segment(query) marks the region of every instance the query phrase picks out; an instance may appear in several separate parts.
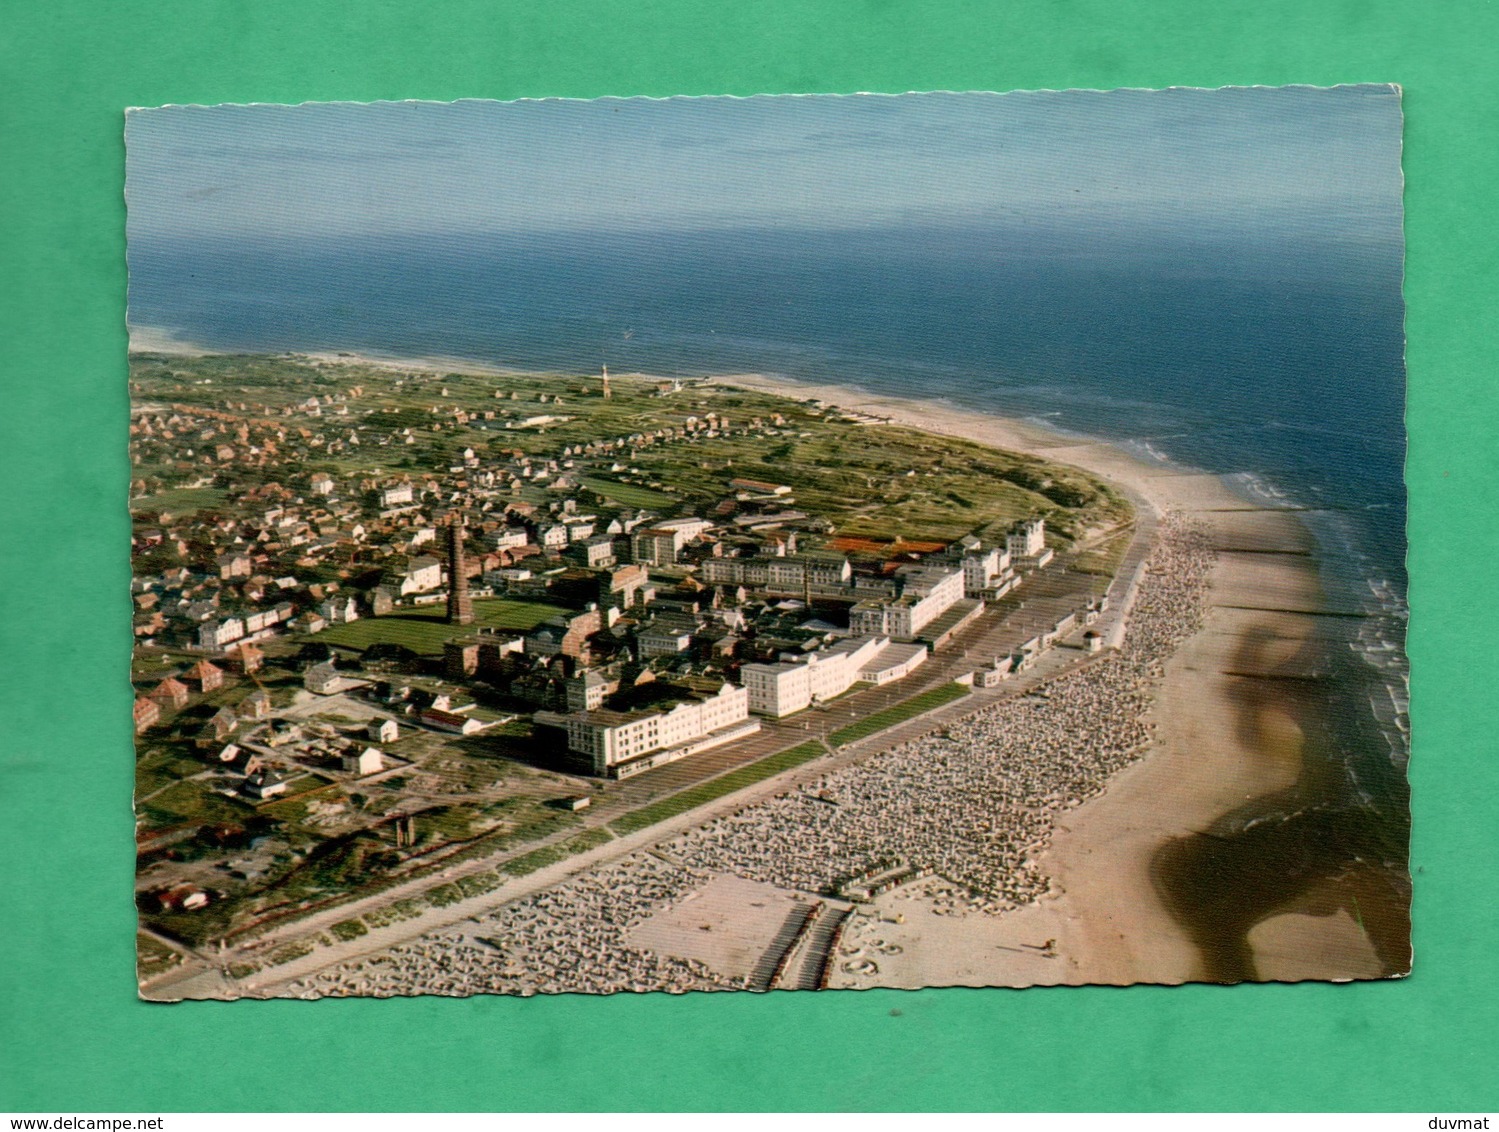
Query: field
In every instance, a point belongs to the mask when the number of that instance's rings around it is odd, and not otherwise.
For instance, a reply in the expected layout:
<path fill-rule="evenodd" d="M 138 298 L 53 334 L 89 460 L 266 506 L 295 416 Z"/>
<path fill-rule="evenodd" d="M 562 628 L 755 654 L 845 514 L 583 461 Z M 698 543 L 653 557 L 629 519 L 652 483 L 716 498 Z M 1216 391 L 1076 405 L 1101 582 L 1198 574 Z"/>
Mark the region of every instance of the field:
<path fill-rule="evenodd" d="M 398 612 L 376 618 L 368 618 L 331 627 L 309 638 L 325 644 L 364 649 L 377 643 L 402 645 L 420 654 L 433 655 L 440 654 L 445 641 L 472 634 L 479 627 L 528 631 L 553 616 L 567 611 L 560 607 L 547 604 L 497 599 L 477 599 L 473 602 L 475 622 L 468 626 L 447 623 L 441 606 Z"/>
<path fill-rule="evenodd" d="M 628 484 L 602 478 L 585 476 L 579 478 L 580 485 L 603 497 L 628 507 L 657 509 L 673 506 L 678 502 L 674 497 L 663 492 L 632 484 Z"/>
<path fill-rule="evenodd" d="M 963 697 L 969 692 L 966 687 L 953 683 L 947 683 L 907 699 L 845 727 L 834 731 L 829 738 L 833 746 L 845 746 L 914 717 Z"/>
<path fill-rule="evenodd" d="M 205 770 L 205 765 L 202 761 L 183 754 L 176 748 L 168 746 L 154 746 L 143 751 L 136 760 L 136 797 L 144 799 L 158 792 L 167 790 L 174 785 Z"/>
<path fill-rule="evenodd" d="M 182 781 L 161 791 L 141 806 L 142 816 L 150 826 L 165 826 L 181 824 L 224 823 L 236 823 L 245 821 L 255 813 L 253 805 L 236 797 L 230 797 L 213 792 L 194 782 Z"/>
<path fill-rule="evenodd" d="M 201 509 L 213 509 L 222 506 L 228 499 L 228 491 L 212 488 L 177 488 L 135 498 L 129 502 L 133 512 L 166 512 L 176 515 L 190 514 Z"/>
<path fill-rule="evenodd" d="M 147 978 L 162 974 L 181 963 L 181 957 L 179 953 L 152 937 L 143 933 L 138 933 L 136 938 L 137 948 L 137 966 L 141 975 Z"/>

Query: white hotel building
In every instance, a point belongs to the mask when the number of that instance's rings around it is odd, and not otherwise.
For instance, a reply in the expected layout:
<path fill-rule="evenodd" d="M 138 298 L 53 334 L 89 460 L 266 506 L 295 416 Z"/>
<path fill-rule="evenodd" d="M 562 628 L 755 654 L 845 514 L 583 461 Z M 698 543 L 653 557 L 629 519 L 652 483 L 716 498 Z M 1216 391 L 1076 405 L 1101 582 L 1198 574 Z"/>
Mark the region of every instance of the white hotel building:
<path fill-rule="evenodd" d="M 689 698 L 668 709 L 624 712 L 602 709 L 569 713 L 537 712 L 536 722 L 564 729 L 567 733 L 569 750 L 588 759 L 595 774 L 622 777 L 758 732 L 759 722 L 750 720 L 747 689 L 725 683 L 715 692 Z"/>
<path fill-rule="evenodd" d="M 806 656 L 771 664 L 750 664 L 742 667 L 741 676 L 748 698 L 749 712 L 774 718 L 781 718 L 840 695 L 860 680 L 875 684 L 883 684 L 906 676 L 926 659 L 927 649 L 923 645 L 893 644 L 887 637 L 865 637 L 845 640 L 829 648 Z"/>
<path fill-rule="evenodd" d="M 904 566 L 895 573 L 900 596 L 886 600 L 870 600 L 859 602 L 850 611 L 850 631 L 857 636 L 884 636 L 897 640 L 912 640 L 921 629 L 964 597 L 965 578 L 963 569 L 931 565 Z"/>
<path fill-rule="evenodd" d="M 1044 519 L 1032 519 L 1016 525 L 1007 535 L 1007 551 L 1016 566 L 1023 568 L 1039 568 L 1044 566 L 1052 559 L 1054 552 L 1046 546 Z"/>
<path fill-rule="evenodd" d="M 1006 547 L 994 547 L 989 549 L 975 548 L 965 553 L 961 560 L 964 577 L 965 596 L 981 596 L 985 590 L 1001 582 L 1011 569 L 1011 555 Z"/>

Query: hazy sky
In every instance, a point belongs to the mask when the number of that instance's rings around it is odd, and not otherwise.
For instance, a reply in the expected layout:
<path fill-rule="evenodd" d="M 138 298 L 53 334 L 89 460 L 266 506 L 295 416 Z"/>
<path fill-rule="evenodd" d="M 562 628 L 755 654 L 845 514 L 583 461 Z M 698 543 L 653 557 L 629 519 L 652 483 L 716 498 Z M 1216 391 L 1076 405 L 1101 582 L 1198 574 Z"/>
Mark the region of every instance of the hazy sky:
<path fill-rule="evenodd" d="M 915 221 L 1036 218 L 1080 214 L 1111 220 L 1193 219 L 1277 223 L 1297 217 L 1346 228 L 1351 236 L 1399 218 L 1399 92 L 1383 85 L 1319 89 L 1307 88 L 935 95 L 569 100 L 194 107 L 133 110 L 127 118 L 127 193 L 130 236 L 312 235 L 707 228 L 735 225 L 862 227 Z"/>

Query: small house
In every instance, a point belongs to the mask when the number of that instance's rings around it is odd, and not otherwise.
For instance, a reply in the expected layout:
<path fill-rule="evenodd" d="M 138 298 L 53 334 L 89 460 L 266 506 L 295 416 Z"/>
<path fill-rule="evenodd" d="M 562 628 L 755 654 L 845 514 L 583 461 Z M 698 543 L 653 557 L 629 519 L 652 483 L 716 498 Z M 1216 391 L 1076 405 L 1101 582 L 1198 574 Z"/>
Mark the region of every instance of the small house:
<path fill-rule="evenodd" d="M 140 734 L 159 721 L 161 712 L 159 704 L 155 701 L 146 697 L 139 697 L 134 700 L 133 715 L 136 734 Z"/>
<path fill-rule="evenodd" d="M 375 742 L 388 743 L 396 741 L 399 736 L 399 727 L 396 721 L 392 719 L 373 719 L 367 724 L 366 733 L 368 739 Z"/>
<path fill-rule="evenodd" d="M 284 794 L 287 788 L 287 782 L 284 776 L 273 768 L 261 766 L 249 773 L 242 783 L 240 788 L 243 793 L 262 800 Z"/>
<path fill-rule="evenodd" d="M 382 751 L 373 747 L 366 747 L 361 750 L 348 752 L 342 756 L 342 767 L 344 771 L 361 777 L 379 772 L 384 768 Z"/>
<path fill-rule="evenodd" d="M 225 675 L 222 669 L 203 659 L 186 672 L 187 678 L 198 684 L 202 692 L 207 693 L 223 685 Z"/>
<path fill-rule="evenodd" d="M 271 713 L 272 706 L 269 694 L 262 689 L 257 689 L 239 704 L 239 713 L 242 718 L 255 720 L 267 718 Z"/>
<path fill-rule="evenodd" d="M 180 709 L 187 703 L 190 693 L 186 685 L 172 677 L 168 677 L 164 680 L 149 694 L 149 698 L 163 706 L 168 706 L 174 709 Z"/>
<path fill-rule="evenodd" d="M 335 693 L 341 688 L 343 682 L 332 661 L 325 661 L 309 668 L 304 675 L 304 687 L 309 691 L 319 695 L 327 695 Z"/>

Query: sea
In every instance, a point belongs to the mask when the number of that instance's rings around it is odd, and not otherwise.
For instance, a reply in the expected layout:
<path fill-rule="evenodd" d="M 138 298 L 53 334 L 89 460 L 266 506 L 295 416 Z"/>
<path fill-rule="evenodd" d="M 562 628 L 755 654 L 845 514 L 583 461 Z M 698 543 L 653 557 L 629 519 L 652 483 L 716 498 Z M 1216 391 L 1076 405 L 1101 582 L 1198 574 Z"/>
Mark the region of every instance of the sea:
<path fill-rule="evenodd" d="M 1111 225 L 1065 221 L 930 223 L 918 219 L 882 227 L 441 234 L 330 240 L 133 240 L 129 249 L 131 325 L 161 329 L 206 348 L 234 352 L 345 350 L 400 356 L 458 357 L 521 370 L 701 375 L 756 372 L 1004 414 L 1065 434 L 1103 438 L 1164 466 L 1210 472 L 1265 506 L 1298 508 L 1318 540 L 1325 589 L 1334 608 L 1359 616 L 1355 643 L 1338 665 L 1342 803 L 1367 812 L 1382 828 L 1381 844 L 1403 846 L 1408 748 L 1403 261 L 1399 236 L 1351 236 L 1339 225 Z"/>

